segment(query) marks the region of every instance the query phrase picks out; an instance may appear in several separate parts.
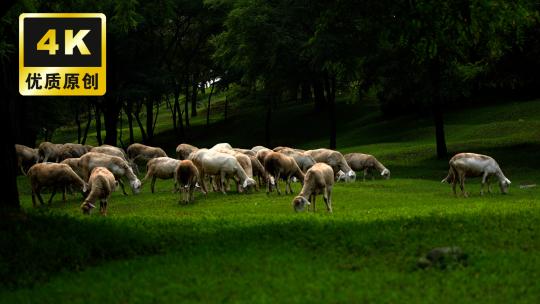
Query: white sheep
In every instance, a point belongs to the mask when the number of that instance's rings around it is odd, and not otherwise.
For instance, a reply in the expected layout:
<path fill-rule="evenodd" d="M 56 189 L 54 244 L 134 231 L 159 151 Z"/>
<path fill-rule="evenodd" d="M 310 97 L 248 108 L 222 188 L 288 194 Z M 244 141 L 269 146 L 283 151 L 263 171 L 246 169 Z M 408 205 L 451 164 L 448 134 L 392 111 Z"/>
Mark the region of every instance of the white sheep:
<path fill-rule="evenodd" d="M 482 177 L 481 188 L 481 195 L 484 195 L 484 187 L 487 182 L 489 191 L 491 194 L 490 179 L 493 175 L 498 179 L 501 193 L 506 194 L 511 181 L 504 175 L 497 162 L 492 158 L 485 155 L 473 153 L 459 153 L 450 159 L 449 164 L 450 168 L 447 177 L 442 180 L 442 183 L 447 182 L 452 184 L 452 189 L 455 196 L 456 194 L 456 185 L 459 180 L 461 190 L 464 197 L 467 197 L 468 195 L 464 188 L 465 177 Z"/>
<path fill-rule="evenodd" d="M 47 203 L 50 205 L 58 187 L 63 190 L 63 202 L 66 203 L 66 186 L 74 185 L 80 188 L 83 192 L 87 192 L 87 183 L 76 174 L 71 168 L 71 167 L 65 164 L 51 163 L 39 163 L 34 165 L 28 170 L 27 175 L 30 181 L 32 192 L 32 201 L 34 208 L 36 205 L 35 196 L 37 196 L 42 206 L 44 204 L 41 195 L 41 189 L 44 187 L 52 187 L 53 192 Z"/>
<path fill-rule="evenodd" d="M 220 180 L 220 189 L 225 195 L 225 184 L 226 178 L 231 177 L 237 182 L 237 188 L 240 192 L 240 185 L 244 189 L 255 185 L 255 181 L 247 175 L 242 167 L 234 156 L 216 151 L 207 149 L 199 149 L 198 151 L 191 154 L 190 158 L 193 162 L 199 171 L 201 184 L 203 191 L 207 192 L 204 180 L 205 176 L 219 176 Z"/>
<path fill-rule="evenodd" d="M 197 168 L 191 160 L 180 160 L 175 170 L 175 179 L 176 183 L 179 187 L 182 196 L 179 202 L 189 203 L 193 201 L 194 199 L 193 193 L 197 183 L 200 183 L 200 179 L 199 172 Z"/>
<path fill-rule="evenodd" d="M 345 159 L 352 170 L 357 171 L 363 171 L 363 181 L 365 181 L 367 174 L 371 173 L 373 180 L 374 178 L 373 170 L 377 170 L 380 174 L 380 175 L 386 179 L 390 179 L 390 170 L 389 170 L 373 156 L 369 154 L 357 153 L 350 153 L 344 155 Z"/>
<path fill-rule="evenodd" d="M 345 159 L 343 155 L 338 151 L 328 149 L 320 148 L 322 149 L 309 150 L 304 153 L 312 157 L 317 162 L 322 162 L 327 164 L 332 168 L 334 172 L 334 177 L 337 181 L 339 170 L 343 171 L 346 175 L 346 181 L 355 180 L 356 176 L 355 172 L 350 168 Z"/>
<path fill-rule="evenodd" d="M 126 177 L 130 184 L 133 193 L 136 194 L 140 192 L 141 182 L 134 173 L 133 170 L 126 161 L 119 157 L 109 155 L 95 152 L 88 152 L 79 159 L 78 165 L 85 180 L 88 179 L 92 170 L 97 167 L 105 167 L 114 174 L 118 181 L 124 194 L 127 195 L 125 191 L 121 177 Z"/>
<path fill-rule="evenodd" d="M 325 163 L 317 163 L 306 172 L 303 186 L 299 195 L 294 198 L 292 204 L 295 211 L 303 211 L 306 206 L 309 208 L 312 203 L 314 213 L 316 210 L 316 194 L 323 194 L 323 196 L 328 212 L 332 213 L 332 190 L 334 182 L 334 176 L 333 169 Z"/>
<path fill-rule="evenodd" d="M 147 171 L 146 175 L 141 182 L 143 184 L 150 178 L 152 179 L 151 184 L 151 192 L 154 193 L 155 191 L 155 183 L 157 178 L 162 179 L 173 179 L 176 171 L 176 168 L 181 161 L 173 158 L 165 157 L 158 157 L 152 159 L 148 161 L 147 166 Z M 175 190 L 176 188 L 176 182 L 175 184 Z"/>
<path fill-rule="evenodd" d="M 92 170 L 88 183 L 90 190 L 88 195 L 82 204 L 81 207 L 83 214 L 89 214 L 91 209 L 95 208 L 94 204 L 96 200 L 100 199 L 100 213 L 105 216 L 107 215 L 107 208 L 108 200 L 112 193 L 117 189 L 118 183 L 113 175 L 107 168 L 103 167 L 97 167 Z"/>

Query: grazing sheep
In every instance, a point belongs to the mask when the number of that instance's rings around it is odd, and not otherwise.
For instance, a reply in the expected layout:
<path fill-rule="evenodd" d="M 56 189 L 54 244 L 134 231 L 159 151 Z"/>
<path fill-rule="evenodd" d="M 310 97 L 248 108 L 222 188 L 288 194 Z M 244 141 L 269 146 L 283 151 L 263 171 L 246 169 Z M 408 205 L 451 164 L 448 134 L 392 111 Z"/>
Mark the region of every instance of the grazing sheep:
<path fill-rule="evenodd" d="M 100 199 L 100 213 L 105 216 L 107 215 L 107 208 L 108 200 L 112 193 L 117 189 L 118 183 L 113 175 L 107 168 L 103 167 L 97 167 L 92 170 L 88 183 L 90 190 L 88 195 L 82 204 L 81 207 L 83 214 L 90 214 L 91 209 L 95 208 L 94 204 L 96 200 Z"/>
<path fill-rule="evenodd" d="M 145 163 L 149 160 L 153 158 L 162 157 L 168 157 L 164 150 L 158 147 L 147 146 L 139 143 L 135 143 L 127 147 L 127 153 L 129 161 L 134 164 L 135 168 L 137 162 L 141 162 Z"/>
<path fill-rule="evenodd" d="M 271 183 L 271 187 L 275 185 L 274 179 L 270 176 L 268 174 L 264 167 L 258 159 L 254 156 L 250 156 L 253 174 L 253 178 L 257 178 L 258 182 L 255 186 L 256 190 L 259 191 L 259 187 L 265 185 L 269 182 Z"/>
<path fill-rule="evenodd" d="M 63 160 L 69 158 L 78 158 L 85 154 L 85 153 L 89 152 L 89 150 L 87 146 L 80 144 L 68 143 L 61 145 L 60 154 L 60 160 Z"/>
<path fill-rule="evenodd" d="M 109 155 L 95 152 L 89 152 L 81 157 L 79 160 L 78 165 L 81 169 L 83 179 L 87 180 L 92 170 L 97 167 L 105 167 L 114 174 L 117 179 L 118 180 L 124 195 L 127 195 L 121 177 L 126 177 L 129 181 L 133 193 L 136 194 L 140 192 L 141 182 L 134 173 L 133 170 L 126 161 L 119 157 Z"/>
<path fill-rule="evenodd" d="M 234 151 L 239 152 L 245 154 L 249 156 L 256 156 L 256 152 L 252 151 L 252 150 L 237 148 L 233 148 Z"/>
<path fill-rule="evenodd" d="M 271 151 L 266 156 L 264 160 L 264 167 L 267 172 L 274 177 L 276 188 L 279 195 L 281 194 L 279 187 L 279 179 L 281 178 L 286 181 L 286 185 L 285 194 L 287 194 L 289 190 L 292 195 L 293 192 L 290 183 L 293 176 L 297 178 L 302 182 L 304 181 L 304 174 L 298 166 L 293 158 L 280 153 Z M 267 183 L 267 195 L 271 190 L 270 179 Z"/>
<path fill-rule="evenodd" d="M 39 160 L 39 153 L 38 149 L 34 149 L 26 146 L 24 145 L 15 144 L 15 147 L 17 159 L 17 165 L 20 169 L 24 176 L 25 174 L 26 176 L 26 172 L 23 167 L 28 167 L 38 162 Z"/>
<path fill-rule="evenodd" d="M 157 178 L 164 179 L 173 179 L 176 171 L 176 168 L 180 162 L 180 160 L 175 159 L 167 157 L 157 157 L 159 158 L 154 158 L 148 161 L 147 166 L 147 171 L 146 175 L 141 182 L 143 184 L 150 178 L 152 179 L 151 186 L 151 192 L 154 193 L 155 191 L 155 183 Z M 176 183 L 175 188 L 176 190 Z"/>
<path fill-rule="evenodd" d="M 41 162 L 46 162 L 50 160 L 58 163 L 62 155 L 62 149 L 63 145 L 61 144 L 54 144 L 50 142 L 42 142 L 38 147 L 39 159 L 40 157 Z"/>
<path fill-rule="evenodd" d="M 175 180 L 180 189 L 181 195 L 181 200 L 179 200 L 179 203 L 183 202 L 187 204 L 193 201 L 194 199 L 193 193 L 197 183 L 199 183 L 199 172 L 197 168 L 191 160 L 180 160 L 178 165 L 175 169 Z"/>
<path fill-rule="evenodd" d="M 346 161 L 353 171 L 363 171 L 363 180 L 364 182 L 368 173 L 371 173 L 372 179 L 374 179 L 373 171 L 376 170 L 380 173 L 380 175 L 386 179 L 390 179 L 390 171 L 385 167 L 373 156 L 368 154 L 356 153 L 350 153 L 344 155 Z"/>
<path fill-rule="evenodd" d="M 346 175 L 346 180 L 355 180 L 356 176 L 355 172 L 350 168 L 342 154 L 338 151 L 327 149 L 321 148 L 323 149 L 309 150 L 304 153 L 312 157 L 317 162 L 322 162 L 327 164 L 332 167 L 334 173 L 334 177 L 337 181 L 338 173 L 341 169 Z"/>
<path fill-rule="evenodd" d="M 233 150 L 232 146 L 228 143 L 219 143 L 215 145 L 209 150 L 223 150 L 221 149 Z"/>
<path fill-rule="evenodd" d="M 499 181 L 500 190 L 502 194 L 506 194 L 511 181 L 504 175 L 497 162 L 492 158 L 488 156 L 474 153 L 460 153 L 452 157 L 449 162 L 450 168 L 447 177 L 441 181 L 442 183 L 447 182 L 452 184 L 452 189 L 455 196 L 456 194 L 456 184 L 459 180 L 461 190 L 464 197 L 467 197 L 468 195 L 464 188 L 465 177 L 482 177 L 481 190 L 481 195 L 484 195 L 484 187 L 487 182 L 488 186 L 488 192 L 491 193 L 490 178 L 495 175 Z"/>
<path fill-rule="evenodd" d="M 128 162 L 128 163 L 132 168 L 135 174 L 139 174 L 138 166 L 131 160 L 129 159 L 128 158 L 126 153 L 122 148 L 110 145 L 105 144 L 97 147 L 92 147 L 89 152 L 96 152 L 105 154 L 113 156 L 119 157 Z"/>
<path fill-rule="evenodd" d="M 251 150 L 256 153 L 257 153 L 261 150 L 271 150 L 263 146 L 254 146 Z"/>
<path fill-rule="evenodd" d="M 191 154 L 190 158 L 193 162 L 199 171 L 201 184 L 204 193 L 208 192 L 207 191 L 204 180 L 205 176 L 220 176 L 220 188 L 222 193 L 226 194 L 225 189 L 225 184 L 226 178 L 231 177 L 237 182 L 237 188 L 240 192 L 240 182 L 242 188 L 245 189 L 255 185 L 255 181 L 248 176 L 238 161 L 234 156 L 224 153 L 212 150 L 204 149 L 199 149 L 198 151 Z"/>
<path fill-rule="evenodd" d="M 334 182 L 334 176 L 333 169 L 325 163 L 317 163 L 306 172 L 304 183 L 301 192 L 294 198 L 292 203 L 293 207 L 296 212 L 303 211 L 305 207 L 313 204 L 313 211 L 316 212 L 316 194 L 323 194 L 323 196 L 328 212 L 332 213 L 332 190 Z"/>
<path fill-rule="evenodd" d="M 267 154 L 270 154 L 268 153 L 273 152 L 272 150 L 265 148 L 258 150 L 257 154 L 256 155 L 257 159 L 262 163 L 260 164 L 264 164 L 264 160 Z"/>
<path fill-rule="evenodd" d="M 316 162 L 311 156 L 292 148 L 285 148 L 278 151 L 283 154 L 294 158 L 300 168 L 303 172 L 307 172 L 307 170 L 313 166 Z"/>
<path fill-rule="evenodd" d="M 41 189 L 44 187 L 52 187 L 53 191 L 48 203 L 50 205 L 58 187 L 61 187 L 63 191 L 63 202 L 66 203 L 66 187 L 72 185 L 79 187 L 83 192 L 87 192 L 87 183 L 76 174 L 71 168 L 71 167 L 65 164 L 51 163 L 39 163 L 32 166 L 27 172 L 30 182 L 32 190 L 32 201 L 34 208 L 36 205 L 35 196 L 37 196 L 42 206 L 44 204 L 41 195 Z"/>
<path fill-rule="evenodd" d="M 198 151 L 196 150 L 200 149 L 192 145 L 184 143 L 180 144 L 179 144 L 176 149 L 177 157 L 180 160 L 184 160 L 188 159 L 189 155 L 193 152 Z"/>

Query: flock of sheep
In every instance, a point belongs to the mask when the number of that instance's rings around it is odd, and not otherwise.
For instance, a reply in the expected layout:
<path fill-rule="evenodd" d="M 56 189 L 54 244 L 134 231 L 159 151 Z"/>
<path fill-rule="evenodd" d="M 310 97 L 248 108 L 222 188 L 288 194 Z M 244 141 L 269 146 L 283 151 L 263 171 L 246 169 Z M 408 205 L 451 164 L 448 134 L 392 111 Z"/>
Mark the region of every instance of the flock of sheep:
<path fill-rule="evenodd" d="M 174 189 L 182 194 L 179 202 L 188 203 L 194 200 L 194 190 L 199 189 L 205 196 L 210 188 L 214 191 L 220 191 L 225 194 L 230 188 L 230 180 L 235 181 L 238 192 L 243 192 L 251 188 L 265 187 L 268 194 L 275 188 L 280 195 L 279 180 L 285 181 L 285 194 L 292 194 L 291 181 L 301 181 L 302 189 L 292 202 L 295 211 L 315 210 L 315 198 L 321 193 L 328 211 L 332 213 L 332 189 L 335 181 L 354 181 L 356 177 L 355 171 L 363 171 L 363 180 L 370 174 L 374 179 L 374 170 L 386 179 L 390 178 L 390 171 L 372 155 L 359 153 L 342 154 L 338 151 L 327 149 L 304 150 L 285 147 L 277 147 L 272 150 L 262 146 L 257 146 L 250 149 L 234 148 L 226 143 L 217 144 L 209 149 L 201 149 L 185 143 L 176 147 L 177 159 L 168 157 L 163 149 L 136 143 L 129 146 L 126 151 L 115 146 L 105 145 L 96 147 L 78 144 L 55 144 L 43 141 L 36 150 L 22 145 L 15 145 L 18 163 L 22 173 L 28 176 L 31 184 L 33 205 L 36 206 L 36 198 L 43 204 L 41 193 L 42 188 L 51 188 L 53 192 L 48 202 L 50 204 L 57 190 L 62 188 L 65 203 L 67 188 L 75 186 L 81 190 L 85 198 L 81 206 L 83 213 L 87 214 L 95 207 L 94 203 L 99 200 L 101 213 L 106 216 L 108 199 L 119 184 L 125 196 L 124 179 L 128 181 L 133 193 L 139 193 L 143 183 L 151 180 L 151 190 L 154 194 L 156 179 L 175 179 Z M 488 156 L 471 153 L 461 153 L 451 158 L 448 176 L 441 182 L 451 183 L 455 195 L 458 182 L 464 196 L 468 196 L 464 189 L 465 177 L 482 176 L 482 195 L 485 183 L 490 191 L 490 177 L 494 176 L 498 179 L 502 194 L 506 193 L 511 182 L 504 175 L 495 160 Z M 146 174 L 141 182 L 138 178 L 138 166 L 141 162 L 146 164 Z M 30 167 L 26 173 L 24 167 Z"/>

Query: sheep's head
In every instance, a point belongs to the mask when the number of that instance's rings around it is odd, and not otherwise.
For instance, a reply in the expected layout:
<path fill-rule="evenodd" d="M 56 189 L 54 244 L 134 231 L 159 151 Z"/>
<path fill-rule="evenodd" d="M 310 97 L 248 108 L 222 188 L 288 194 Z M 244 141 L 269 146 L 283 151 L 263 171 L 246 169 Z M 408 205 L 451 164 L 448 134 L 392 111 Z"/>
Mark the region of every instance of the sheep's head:
<path fill-rule="evenodd" d="M 302 196 L 298 196 L 294 198 L 292 204 L 295 211 L 296 212 L 300 212 L 304 211 L 306 206 L 310 206 L 310 202 L 304 197 Z"/>
<path fill-rule="evenodd" d="M 381 176 L 385 178 L 386 179 L 390 179 L 390 170 L 389 170 L 385 168 L 381 173 Z"/>
<path fill-rule="evenodd" d="M 256 183 L 254 179 L 248 177 L 248 178 L 245 179 L 242 185 L 243 188 L 245 189 L 249 187 L 255 186 Z"/>
<path fill-rule="evenodd" d="M 92 203 L 88 202 L 84 202 L 81 206 L 81 208 L 83 212 L 83 214 L 90 214 L 91 209 L 95 208 L 95 207 Z"/>
<path fill-rule="evenodd" d="M 507 194 L 508 192 L 509 184 L 510 186 L 511 182 L 509 179 L 505 178 L 499 182 L 499 186 L 502 194 Z"/>
<path fill-rule="evenodd" d="M 356 178 L 356 173 L 352 170 L 350 170 L 347 174 L 348 180 L 346 181 L 354 182 Z"/>
<path fill-rule="evenodd" d="M 137 178 L 134 180 L 130 181 L 130 185 L 134 194 L 138 194 L 140 192 L 141 186 L 141 181 Z"/>
<path fill-rule="evenodd" d="M 88 187 L 88 183 L 84 182 L 83 181 L 82 191 L 83 193 L 87 193 L 89 189 Z"/>

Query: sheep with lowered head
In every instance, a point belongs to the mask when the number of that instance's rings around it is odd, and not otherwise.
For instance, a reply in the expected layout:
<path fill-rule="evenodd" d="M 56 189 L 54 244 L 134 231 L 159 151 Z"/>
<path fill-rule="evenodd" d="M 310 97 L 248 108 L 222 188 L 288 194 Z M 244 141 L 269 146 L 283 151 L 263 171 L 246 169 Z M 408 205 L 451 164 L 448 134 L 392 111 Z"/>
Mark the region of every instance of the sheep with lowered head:
<path fill-rule="evenodd" d="M 502 194 L 506 194 L 511 181 L 504 175 L 497 162 L 492 157 L 480 154 L 472 153 L 459 153 L 452 157 L 449 162 L 450 167 L 448 175 L 441 182 L 451 183 L 454 195 L 456 195 L 456 185 L 459 180 L 461 190 L 464 197 L 467 197 L 468 195 L 464 188 L 464 182 L 466 177 L 482 177 L 481 188 L 481 195 L 484 195 L 484 187 L 487 182 L 489 192 L 491 193 L 490 178 L 494 175 L 499 181 L 499 186 Z"/>
<path fill-rule="evenodd" d="M 382 177 L 386 179 L 390 179 L 390 170 L 389 170 L 373 156 L 369 154 L 357 153 L 349 153 L 344 155 L 345 159 L 352 170 L 357 171 L 363 171 L 363 181 L 365 181 L 367 174 L 371 173 L 373 180 L 374 178 L 373 171 L 378 171 Z"/>
<path fill-rule="evenodd" d="M 304 153 L 312 157 L 317 162 L 322 162 L 328 164 L 333 169 L 334 173 L 334 179 L 337 180 L 339 171 L 341 170 L 346 174 L 345 179 L 347 181 L 352 180 L 353 182 L 356 177 L 356 175 L 354 171 L 350 168 L 345 159 L 343 155 L 338 151 L 333 150 L 329 149 L 321 148 L 322 149 L 309 150 Z"/>
<path fill-rule="evenodd" d="M 288 192 L 293 193 L 291 186 L 291 178 L 295 177 L 302 182 L 304 181 L 304 174 L 298 166 L 293 158 L 283 154 L 276 152 L 270 151 L 266 156 L 264 160 L 264 167 L 268 174 L 274 177 L 276 188 L 279 195 L 281 194 L 279 187 L 279 180 L 283 178 L 286 182 L 285 194 L 288 194 Z M 271 184 L 269 179 L 267 185 L 267 195 L 271 190 Z"/>
<path fill-rule="evenodd" d="M 308 209 L 312 203 L 314 213 L 316 210 L 316 194 L 323 194 L 323 196 L 328 212 L 332 213 L 332 190 L 334 182 L 334 176 L 333 169 L 325 163 L 317 163 L 306 172 L 303 186 L 299 195 L 294 198 L 292 203 L 294 210 L 298 212 L 304 210 L 307 205 Z"/>
<path fill-rule="evenodd" d="M 105 216 L 107 215 L 107 208 L 108 200 L 112 193 L 117 189 L 118 183 L 113 175 L 107 168 L 103 167 L 97 167 L 92 170 L 90 175 L 88 183 L 90 190 L 88 195 L 82 204 L 81 208 L 84 214 L 90 214 L 91 209 L 95 208 L 94 204 L 96 200 L 100 200 L 100 213 Z"/>
<path fill-rule="evenodd" d="M 199 181 L 199 172 L 197 168 L 191 160 L 180 160 L 178 165 L 175 169 L 175 175 L 174 173 L 176 183 L 180 189 L 180 192 L 182 196 L 179 202 L 189 203 L 193 201 L 194 199 L 193 193 L 196 186 Z"/>
<path fill-rule="evenodd" d="M 30 181 L 32 192 L 32 201 L 34 208 L 36 204 L 35 196 L 37 196 L 42 206 L 44 204 L 41 195 L 42 188 L 46 187 L 50 187 L 54 190 L 48 202 L 49 206 L 50 205 L 58 187 L 63 190 L 63 202 L 66 203 L 66 187 L 72 185 L 79 187 L 83 192 L 87 192 L 87 183 L 76 174 L 70 166 L 66 164 L 50 163 L 39 163 L 34 165 L 28 170 L 27 175 Z"/>

